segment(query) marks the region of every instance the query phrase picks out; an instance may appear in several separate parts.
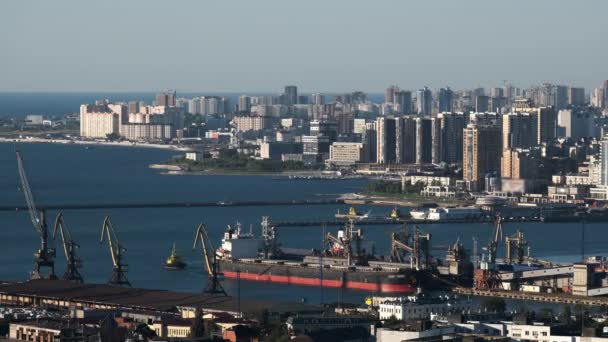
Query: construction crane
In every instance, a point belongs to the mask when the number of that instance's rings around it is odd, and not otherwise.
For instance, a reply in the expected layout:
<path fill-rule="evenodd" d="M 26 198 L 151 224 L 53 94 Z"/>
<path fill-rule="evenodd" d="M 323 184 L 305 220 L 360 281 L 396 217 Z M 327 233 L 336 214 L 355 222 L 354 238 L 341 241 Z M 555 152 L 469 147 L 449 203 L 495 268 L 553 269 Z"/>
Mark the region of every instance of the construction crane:
<path fill-rule="evenodd" d="M 112 257 L 113 267 L 111 278 L 109 280 L 107 284 L 121 286 L 131 286 L 131 285 L 126 276 L 127 270 L 127 265 L 123 261 L 123 254 L 126 250 L 119 241 L 111 223 L 109 216 L 106 216 L 103 223 L 100 240 L 100 244 L 103 244 L 105 235 L 107 239 L 111 256 Z"/>
<path fill-rule="evenodd" d="M 193 250 L 196 249 L 197 241 L 201 243 L 203 258 L 208 276 L 208 280 L 206 288 L 204 292 L 207 293 L 228 295 L 223 288 L 219 280 L 219 271 L 217 261 L 217 254 L 209 238 L 204 224 L 200 223 L 197 228 L 195 235 L 193 246 Z"/>
<path fill-rule="evenodd" d="M 78 270 L 82 265 L 82 261 L 78 258 L 77 253 L 79 246 L 73 239 L 70 231 L 64 221 L 62 213 L 59 213 L 56 218 L 53 233 L 53 240 L 56 240 L 57 236 L 57 232 L 59 232 L 61 237 L 64 252 L 66 259 L 66 270 L 63 276 L 64 280 L 74 281 L 79 283 L 83 283 L 83 279 L 82 276 Z"/>
<path fill-rule="evenodd" d="M 22 188 L 26 201 L 30 218 L 32 223 L 40 238 L 40 248 L 34 254 L 34 269 L 31 273 L 30 279 L 57 279 L 54 270 L 54 265 L 55 249 L 50 247 L 48 243 L 48 230 L 45 212 L 43 209 L 37 209 L 32 191 L 28 179 L 20 152 L 16 151 L 17 164 Z M 47 269 L 46 275 L 41 271 L 42 267 Z"/>

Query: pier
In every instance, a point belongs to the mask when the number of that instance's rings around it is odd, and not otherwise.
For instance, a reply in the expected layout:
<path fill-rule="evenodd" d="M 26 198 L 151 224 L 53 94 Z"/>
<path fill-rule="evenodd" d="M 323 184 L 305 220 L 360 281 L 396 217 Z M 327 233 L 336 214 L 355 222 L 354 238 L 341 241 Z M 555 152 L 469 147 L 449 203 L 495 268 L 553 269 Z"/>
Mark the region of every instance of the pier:
<path fill-rule="evenodd" d="M 322 205 L 345 204 L 344 200 L 338 199 L 330 200 L 286 200 L 264 201 L 257 200 L 251 201 L 202 201 L 180 202 L 163 202 L 153 203 L 145 202 L 123 203 L 80 203 L 76 204 L 72 203 L 60 204 L 39 205 L 39 209 L 54 210 L 69 210 L 92 209 L 130 209 L 151 208 L 210 207 L 222 207 L 231 206 L 235 207 L 250 206 L 284 206 L 307 205 Z M 0 211 L 11 211 L 28 210 L 27 206 L 19 205 L 15 206 L 5 205 L 0 207 Z"/>
<path fill-rule="evenodd" d="M 425 220 L 403 219 L 395 219 L 380 217 L 370 217 L 370 218 L 357 221 L 357 225 L 396 225 L 411 224 L 415 225 L 432 224 L 446 224 L 475 223 L 493 223 L 494 219 L 487 218 L 475 219 L 451 220 L 435 221 L 437 220 Z M 321 219 L 315 220 L 305 220 L 283 221 L 273 221 L 271 224 L 278 227 L 300 227 L 323 226 L 341 226 L 345 224 L 346 220 L 342 219 L 329 219 L 325 220 Z"/>
<path fill-rule="evenodd" d="M 470 288 L 457 287 L 453 289 L 454 292 L 463 295 L 500 298 L 518 300 L 570 304 L 578 304 L 592 306 L 603 306 L 608 305 L 608 297 L 587 297 L 579 296 L 563 293 L 541 293 L 499 290 L 482 290 Z"/>

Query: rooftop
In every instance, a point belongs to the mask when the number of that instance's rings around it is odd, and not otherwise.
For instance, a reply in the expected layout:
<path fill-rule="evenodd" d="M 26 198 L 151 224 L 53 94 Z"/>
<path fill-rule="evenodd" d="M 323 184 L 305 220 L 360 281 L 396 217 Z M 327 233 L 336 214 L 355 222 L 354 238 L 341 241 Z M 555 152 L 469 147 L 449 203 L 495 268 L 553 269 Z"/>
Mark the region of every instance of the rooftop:
<path fill-rule="evenodd" d="M 121 287 L 102 284 L 79 284 L 63 280 L 33 280 L 25 282 L 0 283 L 0 294 L 16 295 L 48 299 L 65 300 L 87 304 L 99 304 L 115 306 L 124 309 L 167 312 L 176 312 L 178 307 L 197 307 L 207 310 L 223 312 L 236 312 L 238 307 L 238 300 L 234 297 L 217 294 L 195 293 L 176 292 L 172 291 Z M 242 298 L 240 302 L 241 311 L 247 313 L 257 312 L 265 308 L 271 311 L 288 312 L 313 309 L 315 307 L 299 303 L 290 303 L 272 302 L 246 298 Z"/>

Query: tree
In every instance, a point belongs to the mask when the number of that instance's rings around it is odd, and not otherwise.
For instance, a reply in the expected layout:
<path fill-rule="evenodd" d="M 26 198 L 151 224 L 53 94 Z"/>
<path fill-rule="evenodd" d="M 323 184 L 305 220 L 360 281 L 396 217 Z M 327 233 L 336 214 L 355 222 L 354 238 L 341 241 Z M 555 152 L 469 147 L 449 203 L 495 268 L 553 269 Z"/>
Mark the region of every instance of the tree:
<path fill-rule="evenodd" d="M 106 139 L 110 141 L 115 141 L 120 139 L 120 135 L 116 133 L 111 133 L 106 135 Z"/>
<path fill-rule="evenodd" d="M 490 297 L 488 298 L 484 298 L 481 303 L 481 308 L 482 308 L 487 311 L 492 312 L 500 313 L 504 313 L 506 309 L 506 303 L 502 298 L 498 298 Z"/>
<path fill-rule="evenodd" d="M 198 307 L 195 312 L 195 315 L 192 324 L 190 332 L 190 337 L 195 338 L 200 338 L 204 337 L 205 333 L 204 323 L 203 321 L 202 314 L 202 310 Z"/>

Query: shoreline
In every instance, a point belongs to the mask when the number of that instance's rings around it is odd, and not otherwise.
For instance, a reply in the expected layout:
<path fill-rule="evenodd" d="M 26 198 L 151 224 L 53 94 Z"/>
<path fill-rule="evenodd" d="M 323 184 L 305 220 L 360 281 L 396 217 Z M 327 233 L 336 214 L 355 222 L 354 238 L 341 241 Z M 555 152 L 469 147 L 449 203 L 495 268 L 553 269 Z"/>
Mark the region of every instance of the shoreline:
<path fill-rule="evenodd" d="M 219 169 L 213 169 L 198 171 L 184 171 L 179 165 L 171 164 L 164 164 L 150 164 L 148 168 L 161 171 L 161 174 L 171 176 L 175 175 L 186 176 L 265 176 L 281 178 L 288 178 L 292 176 L 298 177 L 299 176 L 304 176 L 323 177 L 322 171 L 288 171 L 272 172 L 239 170 Z M 312 180 L 350 180 L 349 178 L 341 179 L 330 179 L 318 178 Z M 294 182 L 301 179 L 295 179 Z"/>
<path fill-rule="evenodd" d="M 0 138 L 0 143 L 34 143 L 57 144 L 67 145 L 96 146 L 126 147 L 145 148 L 150 148 L 180 151 L 191 151 L 193 148 L 176 145 L 154 144 L 127 142 L 92 141 L 84 140 L 52 139 L 36 138 Z"/>

